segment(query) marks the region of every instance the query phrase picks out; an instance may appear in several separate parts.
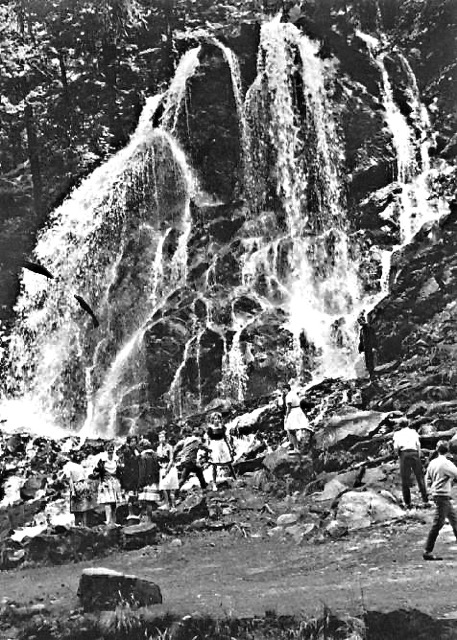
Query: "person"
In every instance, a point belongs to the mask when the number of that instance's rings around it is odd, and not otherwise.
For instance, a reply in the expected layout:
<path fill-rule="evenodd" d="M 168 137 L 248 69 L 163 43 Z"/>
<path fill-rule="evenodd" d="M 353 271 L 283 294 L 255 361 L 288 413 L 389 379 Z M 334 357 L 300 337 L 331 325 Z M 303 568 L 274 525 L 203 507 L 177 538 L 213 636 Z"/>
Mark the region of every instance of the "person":
<path fill-rule="evenodd" d="M 292 388 L 290 383 L 283 386 L 287 393 L 284 401 L 286 406 L 284 421 L 284 428 L 287 434 L 289 441 L 291 450 L 296 453 L 299 453 L 299 444 L 297 434 L 297 432 L 303 429 L 310 430 L 310 424 L 304 413 L 300 407 L 300 399 L 296 390 Z"/>
<path fill-rule="evenodd" d="M 141 450 L 139 460 L 139 481 L 140 491 L 138 495 L 139 502 L 145 509 L 146 520 L 152 521 L 152 513 L 158 506 L 160 501 L 159 484 L 160 467 L 157 454 L 153 449 L 150 442 L 145 439 L 138 444 Z"/>
<path fill-rule="evenodd" d="M 113 442 L 108 442 L 106 449 L 101 455 L 96 470 L 96 472 L 100 479 L 98 490 L 98 504 L 104 505 L 105 510 L 106 524 L 111 525 L 115 524 L 115 514 L 117 505 L 121 499 L 121 486 L 117 476 L 119 462 L 119 458 L 115 452 L 115 447 Z"/>
<path fill-rule="evenodd" d="M 375 335 L 373 329 L 366 319 L 365 313 L 363 310 L 358 317 L 358 322 L 360 326 L 359 342 L 358 349 L 359 353 L 364 353 L 365 364 L 371 380 L 373 380 L 375 376 Z"/>
<path fill-rule="evenodd" d="M 197 462 L 197 457 L 199 449 L 209 450 L 203 443 L 200 435 L 193 435 L 190 427 L 186 426 L 183 430 L 184 437 L 176 444 L 174 451 L 174 456 L 178 461 L 178 466 L 182 471 L 181 477 L 178 486 L 179 491 L 187 480 L 191 473 L 194 473 L 198 479 L 202 490 L 206 491 L 207 485 L 203 473 L 203 469 Z"/>
<path fill-rule="evenodd" d="M 120 449 L 120 480 L 121 486 L 128 496 L 128 513 L 127 520 L 135 520 L 136 518 L 134 511 L 138 503 L 139 483 L 139 458 L 140 454 L 138 446 L 138 439 L 136 435 L 132 435 L 127 437 L 125 445 Z"/>
<path fill-rule="evenodd" d="M 426 560 L 441 560 L 442 558 L 433 555 L 433 550 L 440 531 L 447 519 L 452 527 L 455 538 L 457 539 L 457 515 L 454 508 L 451 496 L 451 488 L 452 480 L 457 478 L 457 468 L 446 456 L 449 450 L 449 444 L 442 440 L 437 443 L 436 450 L 438 455 L 429 464 L 426 473 L 426 485 L 430 492 L 435 505 L 435 510 L 432 525 L 427 537 L 423 557 Z"/>
<path fill-rule="evenodd" d="M 174 459 L 173 447 L 167 442 L 165 430 L 159 433 L 159 443 L 156 451 L 160 468 L 159 490 L 163 496 L 164 502 L 163 508 L 175 510 L 175 496 L 179 486 L 178 474 Z"/>
<path fill-rule="evenodd" d="M 210 418 L 210 424 L 207 430 L 207 435 L 209 443 L 210 456 L 210 460 L 212 467 L 212 476 L 213 482 L 212 487 L 214 491 L 217 491 L 217 477 L 218 467 L 227 466 L 233 479 L 237 478 L 233 466 L 233 458 L 232 451 L 227 438 L 227 432 L 222 420 L 222 415 L 218 412 L 214 412 Z"/>
<path fill-rule="evenodd" d="M 397 422 L 397 431 L 394 432 L 393 441 L 394 452 L 399 456 L 400 464 L 400 471 L 404 504 L 407 509 L 411 509 L 410 475 L 412 470 L 414 472 L 424 504 L 428 506 L 428 498 L 422 468 L 420 457 L 421 450 L 419 437 L 417 431 L 409 426 L 409 422 L 406 417 Z"/>
<path fill-rule="evenodd" d="M 74 516 L 76 525 L 88 526 L 88 514 L 95 508 L 96 502 L 96 493 L 94 490 L 92 481 L 86 477 L 86 471 L 81 463 L 82 457 L 80 451 L 74 451 L 62 469 L 62 475 L 68 479 L 70 490 L 70 511 Z"/>

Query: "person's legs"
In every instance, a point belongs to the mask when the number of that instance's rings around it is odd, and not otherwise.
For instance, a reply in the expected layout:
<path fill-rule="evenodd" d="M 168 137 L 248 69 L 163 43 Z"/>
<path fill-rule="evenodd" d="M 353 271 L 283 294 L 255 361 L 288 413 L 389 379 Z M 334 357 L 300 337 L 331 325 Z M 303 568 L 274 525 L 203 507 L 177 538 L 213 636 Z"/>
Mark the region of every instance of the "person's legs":
<path fill-rule="evenodd" d="M 201 486 L 202 490 L 206 490 L 207 484 L 205 480 L 202 467 L 199 466 L 195 464 L 193 470 L 199 481 Z"/>
<path fill-rule="evenodd" d="M 446 516 L 453 530 L 455 537 L 457 541 L 457 514 L 454 508 L 454 506 L 451 499 L 450 498 L 447 502 L 446 507 Z"/>
<path fill-rule="evenodd" d="M 213 490 L 216 491 L 217 489 L 217 481 L 216 483 L 217 477 L 217 466 L 216 464 L 212 464 L 212 474 Z"/>
<path fill-rule="evenodd" d="M 182 468 L 182 473 L 180 481 L 179 480 L 178 490 L 180 490 L 187 480 L 191 472 L 191 467 L 188 465 L 183 465 Z"/>
<path fill-rule="evenodd" d="M 287 432 L 290 444 L 294 447 L 295 451 L 299 449 L 299 445 L 297 437 L 296 431 L 292 430 L 288 430 Z"/>
<path fill-rule="evenodd" d="M 411 464 L 414 474 L 416 478 L 419 489 L 424 503 L 428 503 L 428 497 L 423 473 L 422 466 L 419 455 L 418 453 L 417 455 L 411 458 Z"/>
<path fill-rule="evenodd" d="M 232 478 L 236 480 L 237 477 L 235 471 L 233 467 L 233 464 L 231 462 L 227 464 L 227 465 L 231 474 Z"/>
<path fill-rule="evenodd" d="M 440 498 L 435 498 L 434 500 L 436 505 L 432 525 L 427 538 L 425 546 L 424 554 L 431 554 L 434 548 L 439 533 L 445 522 L 446 516 L 448 509 L 446 503 L 446 499 Z"/>
<path fill-rule="evenodd" d="M 411 505 L 410 480 L 411 470 L 410 459 L 408 455 L 402 452 L 400 454 L 400 473 L 402 485 L 402 492 L 404 504 L 408 509 Z"/>
<path fill-rule="evenodd" d="M 112 504 L 107 502 L 104 506 L 105 510 L 105 516 L 106 524 L 112 524 L 114 520 L 113 517 L 113 511 Z"/>

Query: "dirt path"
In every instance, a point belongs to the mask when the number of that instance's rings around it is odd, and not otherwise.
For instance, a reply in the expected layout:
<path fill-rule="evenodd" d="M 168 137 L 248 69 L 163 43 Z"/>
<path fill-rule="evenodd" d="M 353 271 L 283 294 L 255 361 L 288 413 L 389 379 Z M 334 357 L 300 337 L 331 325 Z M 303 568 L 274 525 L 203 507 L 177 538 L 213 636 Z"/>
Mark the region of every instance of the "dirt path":
<path fill-rule="evenodd" d="M 454 597 L 457 587 L 457 549 L 450 527 L 446 526 L 439 539 L 437 549 L 446 559 L 442 562 L 424 562 L 420 556 L 431 515 L 429 511 L 425 516 L 427 524 L 415 522 L 369 528 L 339 541 L 298 546 L 290 541 L 282 542 L 267 538 L 244 538 L 237 533 L 197 534 L 182 539 L 182 546 L 164 545 L 110 556 L 98 561 L 52 567 L 28 568 L 0 573 L 1 594 L 23 604 L 42 602 L 53 612 L 67 613 L 78 605 L 76 594 L 81 569 L 88 566 L 105 566 L 152 579 L 161 586 L 164 604 L 156 609 L 182 614 L 198 611 L 222 615 L 251 616 L 272 609 L 279 613 L 295 613 L 320 614 L 325 603 L 334 610 L 358 614 L 365 609 L 387 611 L 403 608 L 416 608 L 435 616 L 457 617 L 457 604 Z"/>

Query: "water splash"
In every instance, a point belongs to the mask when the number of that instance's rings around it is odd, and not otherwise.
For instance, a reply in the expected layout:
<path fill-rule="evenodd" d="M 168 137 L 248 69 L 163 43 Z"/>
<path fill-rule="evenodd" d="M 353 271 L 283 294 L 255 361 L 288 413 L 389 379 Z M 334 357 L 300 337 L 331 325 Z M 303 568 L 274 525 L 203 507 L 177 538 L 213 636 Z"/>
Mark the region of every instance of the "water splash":
<path fill-rule="evenodd" d="M 187 244 L 191 229 L 190 200 L 194 191 L 195 181 L 184 154 L 172 136 L 165 129 L 152 129 L 151 122 L 164 96 L 160 95 L 148 100 L 129 144 L 91 174 L 63 205 L 51 214 L 48 226 L 40 235 L 34 254 L 36 261 L 46 265 L 56 276 L 51 286 L 27 272 L 23 276 L 21 295 L 16 306 L 17 322 L 10 341 L 7 389 L 16 396 L 19 404 L 33 407 L 34 414 L 40 414 L 46 431 L 61 425 L 77 430 L 84 420 L 83 433 L 114 433 L 124 398 L 133 406 L 144 396 L 145 373 L 143 340 L 151 317 L 163 296 L 187 278 Z M 165 116 L 176 115 L 185 92 L 185 82 L 195 69 L 198 50 L 193 50 L 182 64 L 167 96 Z M 73 299 L 73 292 L 81 293 L 97 311 L 101 330 L 92 332 Z M 172 229 L 177 240 L 176 249 L 164 256 L 163 247 Z"/>

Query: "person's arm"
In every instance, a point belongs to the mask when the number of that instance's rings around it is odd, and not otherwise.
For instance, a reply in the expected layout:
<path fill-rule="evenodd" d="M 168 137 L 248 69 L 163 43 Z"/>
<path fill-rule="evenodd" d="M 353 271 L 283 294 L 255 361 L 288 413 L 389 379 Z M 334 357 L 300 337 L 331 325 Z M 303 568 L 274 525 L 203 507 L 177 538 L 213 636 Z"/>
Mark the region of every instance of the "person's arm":
<path fill-rule="evenodd" d="M 457 480 L 457 466 L 453 464 L 450 460 L 446 458 L 446 463 L 445 467 L 447 475 L 455 480 L 456 478 Z"/>
<path fill-rule="evenodd" d="M 432 485 L 432 478 L 430 470 L 430 465 L 429 465 L 426 472 L 425 477 L 425 481 L 426 487 L 429 493 Z"/>
<path fill-rule="evenodd" d="M 399 453 L 399 445 L 398 440 L 395 433 L 394 432 L 393 439 L 393 448 L 396 455 L 400 454 Z"/>

